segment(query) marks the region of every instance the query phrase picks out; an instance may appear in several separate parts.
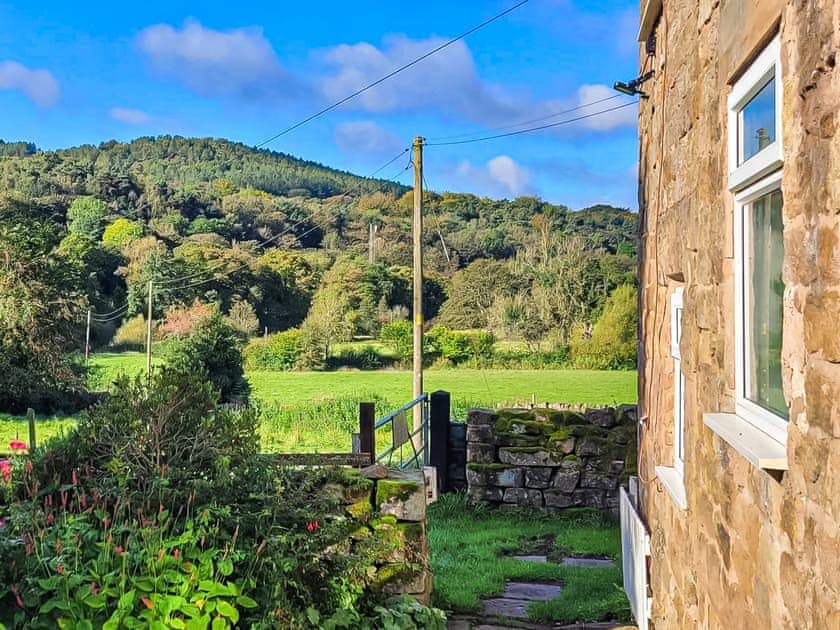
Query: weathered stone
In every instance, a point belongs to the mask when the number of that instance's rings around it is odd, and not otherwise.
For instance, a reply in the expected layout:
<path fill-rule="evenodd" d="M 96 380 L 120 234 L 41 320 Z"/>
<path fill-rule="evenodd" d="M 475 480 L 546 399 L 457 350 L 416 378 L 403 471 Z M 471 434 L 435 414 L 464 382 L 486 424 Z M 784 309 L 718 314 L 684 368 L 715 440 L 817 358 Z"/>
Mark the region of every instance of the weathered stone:
<path fill-rule="evenodd" d="M 523 484 L 523 469 L 496 464 L 485 465 L 477 464 L 471 464 L 467 469 L 467 480 L 471 485 L 488 486 L 513 487 L 521 487 Z"/>
<path fill-rule="evenodd" d="M 475 463 L 490 464 L 496 462 L 496 449 L 492 444 L 468 443 L 467 450 L 467 463 Z"/>
<path fill-rule="evenodd" d="M 575 506 L 584 506 L 602 508 L 602 509 L 606 507 L 606 496 L 603 490 L 587 488 L 579 488 L 573 491 L 572 498 Z"/>
<path fill-rule="evenodd" d="M 553 471 L 551 468 L 545 467 L 530 467 L 524 469 L 524 485 L 529 488 L 543 489 L 549 487 Z"/>
<path fill-rule="evenodd" d="M 563 508 L 570 507 L 575 504 L 571 494 L 562 492 L 562 491 L 555 489 L 548 489 L 543 492 L 546 507 L 555 508 Z"/>
<path fill-rule="evenodd" d="M 604 443 L 600 440 L 589 438 L 581 438 L 578 442 L 576 448 L 576 452 L 581 458 L 597 456 L 604 454 Z"/>
<path fill-rule="evenodd" d="M 606 475 L 588 472 L 585 472 L 581 477 L 579 484 L 581 488 L 593 488 L 605 490 L 615 490 L 618 485 L 618 478 L 611 475 Z"/>
<path fill-rule="evenodd" d="M 504 492 L 503 489 L 494 487 L 470 486 L 467 492 L 467 501 L 473 503 L 499 503 L 503 501 Z"/>
<path fill-rule="evenodd" d="M 615 476 L 619 475 L 624 470 L 625 464 L 624 460 L 613 460 L 610 464 L 610 473 Z"/>
<path fill-rule="evenodd" d="M 548 601 L 559 596 L 562 590 L 561 584 L 552 584 L 510 581 L 505 583 L 504 597 L 512 599 L 522 599 L 530 601 Z"/>
<path fill-rule="evenodd" d="M 635 425 L 637 422 L 637 409 L 636 405 L 623 404 L 618 406 L 615 411 L 619 424 L 626 424 Z"/>
<path fill-rule="evenodd" d="M 488 616 L 496 616 L 514 618 L 527 618 L 527 608 L 530 602 L 525 600 L 504 598 L 490 598 L 483 601 L 484 609 L 484 614 Z"/>
<path fill-rule="evenodd" d="M 545 555 L 513 555 L 512 559 L 525 562 L 544 563 L 548 563 L 548 557 Z"/>
<path fill-rule="evenodd" d="M 501 462 L 509 464 L 525 466 L 558 466 L 562 461 L 562 456 L 556 453 L 539 449 L 508 447 L 501 447 L 499 450 L 499 458 Z"/>
<path fill-rule="evenodd" d="M 567 493 L 572 492 L 577 486 L 581 476 L 581 473 L 577 471 L 570 471 L 558 470 L 554 475 L 551 485 L 559 491 Z"/>
<path fill-rule="evenodd" d="M 584 415 L 586 421 L 596 426 L 609 429 L 617 424 L 615 412 L 614 408 L 605 408 L 603 409 L 587 409 Z"/>
<path fill-rule="evenodd" d="M 495 419 L 495 415 L 492 410 L 486 409 L 475 408 L 469 410 L 467 417 L 467 425 L 491 425 Z"/>
<path fill-rule="evenodd" d="M 575 449 L 576 441 L 576 437 L 570 437 L 566 439 L 556 443 L 554 445 L 555 448 L 565 455 L 573 453 Z"/>
<path fill-rule="evenodd" d="M 543 496 L 541 491 L 537 490 L 521 488 L 507 488 L 504 492 L 503 499 L 504 503 L 513 504 L 523 507 L 543 507 Z"/>
<path fill-rule="evenodd" d="M 400 520 L 413 521 L 425 521 L 426 507 L 425 483 L 422 471 L 406 471 L 399 473 L 395 471 L 389 471 L 389 478 L 378 481 L 376 485 L 376 504 L 382 514 L 391 514 Z"/>
<path fill-rule="evenodd" d="M 494 438 L 493 429 L 491 425 L 483 424 L 475 424 L 467 426 L 466 438 L 467 442 L 492 443 Z"/>
<path fill-rule="evenodd" d="M 376 463 L 374 464 L 363 468 L 359 471 L 361 476 L 368 479 L 385 479 L 388 475 L 388 468 L 382 464 Z"/>
<path fill-rule="evenodd" d="M 570 566 L 590 568 L 607 568 L 616 567 L 616 562 L 610 559 L 586 557 L 563 557 L 560 563 L 561 565 Z"/>

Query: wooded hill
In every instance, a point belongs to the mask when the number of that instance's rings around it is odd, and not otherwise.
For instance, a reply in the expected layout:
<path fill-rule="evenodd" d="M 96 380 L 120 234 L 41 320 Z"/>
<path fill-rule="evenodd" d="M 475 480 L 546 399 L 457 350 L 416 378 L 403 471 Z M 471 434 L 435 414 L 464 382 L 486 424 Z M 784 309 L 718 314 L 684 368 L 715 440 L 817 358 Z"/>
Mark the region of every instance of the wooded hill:
<path fill-rule="evenodd" d="M 0 143 L 0 242 L 9 256 L 33 254 L 10 235 L 42 234 L 40 245 L 53 259 L 79 274 L 79 304 L 93 306 L 95 326 L 95 342 L 107 343 L 122 320 L 145 311 L 147 281 L 154 281 L 154 317 L 162 318 L 170 307 L 201 301 L 217 303 L 224 313 L 251 309 L 255 328 L 277 331 L 300 325 L 315 310 L 339 322 L 336 337 L 376 333 L 383 322 L 407 315 L 410 302 L 410 238 L 412 194 L 408 188 L 390 181 L 364 178 L 276 152 L 257 150 L 230 141 L 162 136 L 54 151 L 38 151 L 30 142 Z M 559 330 L 563 344 L 575 322 L 593 322 L 614 287 L 635 282 L 636 213 L 604 205 L 577 211 L 529 197 L 498 201 L 464 193 L 425 193 L 426 317 L 451 326 L 492 326 L 494 303 L 500 313 L 520 313 L 532 339 Z M 68 286 L 67 300 L 75 295 Z"/>

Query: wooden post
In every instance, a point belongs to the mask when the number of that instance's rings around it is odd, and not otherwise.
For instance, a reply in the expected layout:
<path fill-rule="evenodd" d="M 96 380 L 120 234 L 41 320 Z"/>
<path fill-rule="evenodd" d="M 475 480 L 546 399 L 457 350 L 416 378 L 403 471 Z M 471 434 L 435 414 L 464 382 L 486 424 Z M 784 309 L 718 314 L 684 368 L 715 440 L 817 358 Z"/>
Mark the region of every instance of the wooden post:
<path fill-rule="evenodd" d="M 147 326 L 146 351 L 147 384 L 151 384 L 152 356 L 152 296 L 153 284 L 151 279 L 148 284 L 148 303 Z"/>
<path fill-rule="evenodd" d="M 374 427 L 375 421 L 375 404 L 367 402 L 359 402 L 359 421 L 360 451 L 363 453 L 368 453 L 370 459 L 369 464 L 374 464 L 376 455 L 375 446 L 375 431 Z"/>
<path fill-rule="evenodd" d="M 27 417 L 29 433 L 29 451 L 31 452 L 36 446 L 36 438 L 35 415 L 35 411 L 31 408 L 27 408 Z"/>
<path fill-rule="evenodd" d="M 450 393 L 445 391 L 436 391 L 430 394 L 429 465 L 437 468 L 438 492 L 446 492 L 448 488 L 448 456 L 450 413 Z"/>
<path fill-rule="evenodd" d="M 413 224 L 412 230 L 413 244 L 413 393 L 414 400 L 423 393 L 423 277 L 422 236 L 423 223 L 422 216 L 423 179 L 422 164 L 422 150 L 424 138 L 416 136 L 413 143 L 414 187 Z M 418 451 L 423 448 L 421 427 L 423 423 L 423 405 L 415 405 L 413 413 L 414 448 Z"/>

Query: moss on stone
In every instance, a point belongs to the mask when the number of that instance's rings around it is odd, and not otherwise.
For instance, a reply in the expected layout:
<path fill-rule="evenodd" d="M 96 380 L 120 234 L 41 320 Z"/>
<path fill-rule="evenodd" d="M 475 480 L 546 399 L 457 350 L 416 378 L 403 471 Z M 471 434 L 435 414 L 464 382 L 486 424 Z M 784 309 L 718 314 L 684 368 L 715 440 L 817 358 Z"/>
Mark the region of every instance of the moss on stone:
<path fill-rule="evenodd" d="M 569 428 L 564 426 L 558 428 L 549 436 L 548 443 L 557 442 L 561 442 L 566 440 L 571 437 Z"/>
<path fill-rule="evenodd" d="M 563 461 L 570 462 L 580 462 L 582 459 L 578 456 L 574 454 L 569 454 L 563 457 Z"/>
<path fill-rule="evenodd" d="M 513 467 L 507 464 L 498 463 L 484 464 L 471 462 L 466 465 L 466 469 L 478 472 L 496 472 L 506 470 Z"/>
<path fill-rule="evenodd" d="M 389 583 L 400 583 L 410 580 L 413 576 L 413 572 L 411 566 L 407 563 L 402 562 L 398 563 L 391 563 L 381 566 L 377 571 L 374 580 L 374 584 L 380 587 Z"/>
<path fill-rule="evenodd" d="M 368 496 L 363 499 L 351 504 L 347 507 L 347 511 L 354 519 L 366 521 L 370 519 L 373 514 L 373 507 Z"/>
<path fill-rule="evenodd" d="M 408 500 L 420 487 L 419 483 L 415 481 L 406 479 L 381 479 L 376 485 L 376 504 L 381 506 L 393 498 L 403 502 Z"/>
<path fill-rule="evenodd" d="M 387 514 L 385 515 L 381 515 L 375 518 L 371 522 L 371 527 L 376 530 L 384 526 L 391 526 L 396 525 L 397 521 L 396 517 L 392 515 Z"/>

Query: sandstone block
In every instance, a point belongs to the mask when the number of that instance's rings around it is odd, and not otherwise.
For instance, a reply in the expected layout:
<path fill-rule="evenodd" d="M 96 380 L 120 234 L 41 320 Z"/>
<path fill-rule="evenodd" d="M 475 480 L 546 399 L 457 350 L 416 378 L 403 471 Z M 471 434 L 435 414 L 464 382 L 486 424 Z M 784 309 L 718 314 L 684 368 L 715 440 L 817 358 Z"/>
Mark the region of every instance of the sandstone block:
<path fill-rule="evenodd" d="M 556 453 L 539 449 L 510 447 L 503 447 L 499 449 L 499 459 L 504 463 L 523 466 L 558 466 L 562 460 L 562 456 Z"/>
<path fill-rule="evenodd" d="M 593 425 L 608 429 L 616 425 L 616 415 L 614 409 L 610 408 L 605 408 L 601 409 L 587 409 L 584 415 L 586 421 Z"/>
<path fill-rule="evenodd" d="M 561 492 L 572 492 L 577 487 L 581 474 L 579 471 L 570 471 L 558 470 L 555 474 L 551 486 Z"/>
<path fill-rule="evenodd" d="M 494 463 L 496 460 L 496 450 L 494 446 L 490 444 L 473 443 L 469 443 L 467 447 L 467 462 L 471 463 L 488 464 Z"/>
<path fill-rule="evenodd" d="M 573 505 L 578 506 L 593 507 L 602 509 L 606 507 L 606 496 L 604 491 L 599 489 L 579 488 L 572 493 Z"/>
<path fill-rule="evenodd" d="M 496 416 L 493 411 L 486 409 L 476 408 L 474 409 L 470 409 L 467 416 L 467 426 L 476 425 L 491 425 Z"/>
<path fill-rule="evenodd" d="M 466 435 L 467 442 L 492 443 L 494 437 L 492 425 L 480 424 L 475 424 L 467 426 Z"/>
<path fill-rule="evenodd" d="M 513 504 L 524 507 L 543 507 L 543 496 L 542 491 L 522 488 L 509 488 L 504 491 L 503 501 L 508 504 Z"/>
<path fill-rule="evenodd" d="M 543 492 L 546 507 L 557 508 L 564 508 L 572 506 L 574 502 L 571 495 L 556 489 L 549 489 Z"/>
<path fill-rule="evenodd" d="M 580 483 L 580 488 L 593 488 L 605 490 L 615 490 L 618 486 L 618 478 L 614 476 L 590 472 L 586 472 L 581 476 Z"/>
<path fill-rule="evenodd" d="M 381 513 L 395 516 L 398 520 L 411 521 L 425 521 L 426 505 L 425 482 L 422 471 L 407 471 L 403 472 L 391 471 L 388 479 L 380 480 L 376 485 L 376 503 Z"/>
<path fill-rule="evenodd" d="M 503 501 L 504 490 L 500 488 L 494 487 L 470 486 L 467 491 L 467 501 L 471 503 L 499 503 Z"/>
<path fill-rule="evenodd" d="M 529 488 L 543 489 L 550 486 L 553 469 L 546 467 L 528 467 L 520 470 L 524 470 L 524 485 Z"/>

